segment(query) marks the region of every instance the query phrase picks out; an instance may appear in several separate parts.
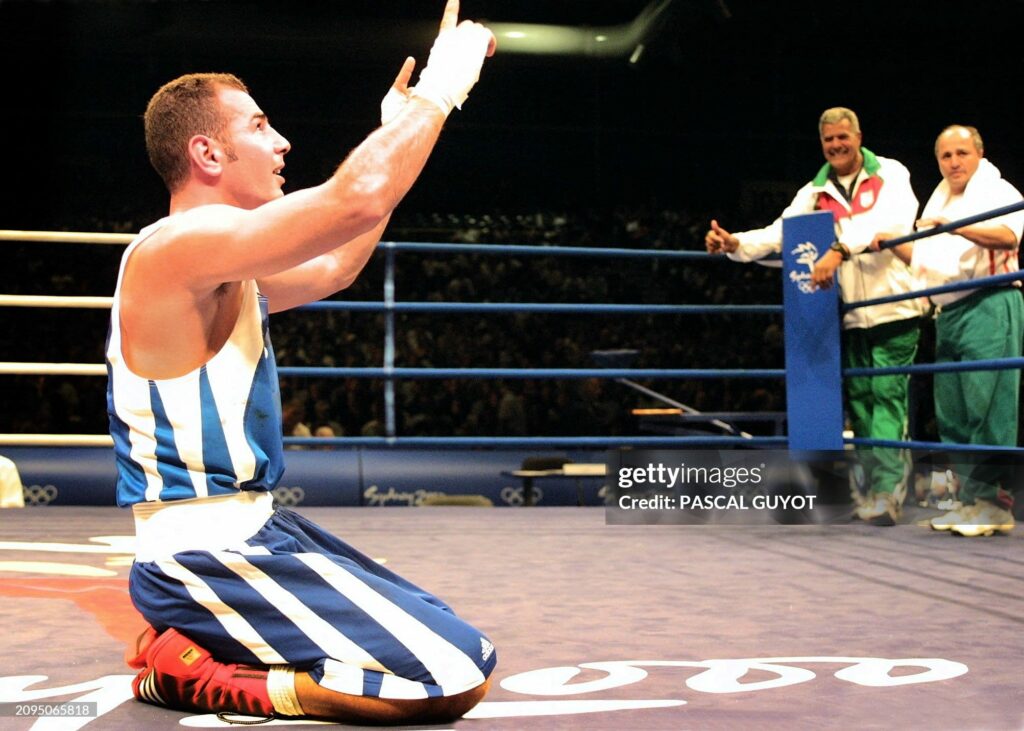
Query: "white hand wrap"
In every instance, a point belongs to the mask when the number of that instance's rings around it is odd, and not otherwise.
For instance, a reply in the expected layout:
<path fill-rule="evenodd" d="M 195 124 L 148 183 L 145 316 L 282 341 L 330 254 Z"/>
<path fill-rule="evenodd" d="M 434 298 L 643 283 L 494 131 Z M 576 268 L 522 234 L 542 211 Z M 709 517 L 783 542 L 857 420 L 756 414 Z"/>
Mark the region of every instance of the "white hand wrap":
<path fill-rule="evenodd" d="M 439 107 L 447 117 L 453 108 L 461 108 L 469 93 L 479 78 L 481 68 L 489 45 L 493 37 L 492 33 L 482 25 L 469 21 L 464 21 L 455 28 L 441 32 L 432 47 L 427 65 L 422 72 L 412 94 L 427 99 Z"/>
<path fill-rule="evenodd" d="M 382 126 L 387 124 L 397 117 L 408 101 L 407 97 L 395 88 L 393 86 L 383 99 L 381 103 L 381 122 Z"/>

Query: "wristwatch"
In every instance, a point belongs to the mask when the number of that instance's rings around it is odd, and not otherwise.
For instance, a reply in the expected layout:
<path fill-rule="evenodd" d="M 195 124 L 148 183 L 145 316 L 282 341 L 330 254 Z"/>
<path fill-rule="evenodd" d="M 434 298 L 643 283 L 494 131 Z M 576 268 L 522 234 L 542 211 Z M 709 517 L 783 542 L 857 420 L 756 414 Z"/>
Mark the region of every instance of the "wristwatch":
<path fill-rule="evenodd" d="M 838 252 L 841 256 L 844 261 L 848 260 L 850 257 L 850 252 L 848 248 L 841 243 L 837 241 L 830 246 L 830 250 Z"/>

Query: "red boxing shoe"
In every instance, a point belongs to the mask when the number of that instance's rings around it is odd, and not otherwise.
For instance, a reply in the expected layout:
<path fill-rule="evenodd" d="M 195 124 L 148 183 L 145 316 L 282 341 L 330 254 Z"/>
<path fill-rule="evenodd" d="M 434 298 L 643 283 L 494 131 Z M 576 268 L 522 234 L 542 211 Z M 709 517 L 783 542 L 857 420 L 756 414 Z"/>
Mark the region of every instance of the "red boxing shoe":
<path fill-rule="evenodd" d="M 150 646 L 157 637 L 159 635 L 152 626 L 147 625 L 146 629 L 137 637 L 134 647 L 130 646 L 126 649 L 124 657 L 125 663 L 130 667 L 134 669 L 143 669 L 146 665 L 146 656 Z"/>
<path fill-rule="evenodd" d="M 139 701 L 176 709 L 219 713 L 228 712 L 257 716 L 275 716 L 267 686 L 267 669 L 235 664 L 219 663 L 204 649 L 175 629 L 169 629 L 158 635 L 154 629 L 150 628 L 138 638 L 135 657 L 126 656 L 129 666 L 144 668 L 132 682 L 133 693 Z"/>

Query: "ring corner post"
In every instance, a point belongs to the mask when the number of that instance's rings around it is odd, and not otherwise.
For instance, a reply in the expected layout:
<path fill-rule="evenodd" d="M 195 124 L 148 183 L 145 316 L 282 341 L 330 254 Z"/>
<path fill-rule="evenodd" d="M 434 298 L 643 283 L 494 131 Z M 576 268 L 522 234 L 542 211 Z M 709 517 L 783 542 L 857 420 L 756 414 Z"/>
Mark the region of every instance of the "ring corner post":
<path fill-rule="evenodd" d="M 815 262 L 827 251 L 835 239 L 833 216 L 828 212 L 818 212 L 783 219 L 783 260 L 784 328 L 789 450 L 834 451 L 843 450 L 843 407 L 840 353 L 840 323 L 837 288 L 815 289 L 811 280 Z"/>

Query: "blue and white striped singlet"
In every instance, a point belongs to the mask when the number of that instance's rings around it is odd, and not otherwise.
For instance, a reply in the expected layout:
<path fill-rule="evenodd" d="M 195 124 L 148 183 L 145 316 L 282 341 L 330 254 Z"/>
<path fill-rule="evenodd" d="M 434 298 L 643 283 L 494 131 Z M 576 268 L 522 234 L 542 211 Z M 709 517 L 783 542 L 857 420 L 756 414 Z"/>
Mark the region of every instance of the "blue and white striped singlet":
<path fill-rule="evenodd" d="M 166 218 L 142 230 L 123 255 L 115 293 L 106 348 L 108 376 L 107 407 L 119 473 L 117 492 L 118 505 L 125 506 L 145 501 L 176 500 L 236 493 L 240 490 L 272 490 L 283 472 L 281 412 L 277 370 L 268 332 L 267 300 L 258 293 L 255 281 L 243 282 L 243 302 L 239 317 L 226 343 L 207 364 L 181 377 L 159 380 L 141 378 L 128 368 L 122 355 L 119 311 L 121 282 L 125 264 L 135 249 L 167 222 Z"/>

